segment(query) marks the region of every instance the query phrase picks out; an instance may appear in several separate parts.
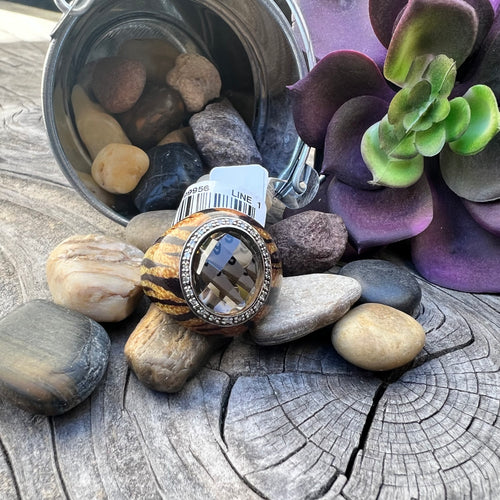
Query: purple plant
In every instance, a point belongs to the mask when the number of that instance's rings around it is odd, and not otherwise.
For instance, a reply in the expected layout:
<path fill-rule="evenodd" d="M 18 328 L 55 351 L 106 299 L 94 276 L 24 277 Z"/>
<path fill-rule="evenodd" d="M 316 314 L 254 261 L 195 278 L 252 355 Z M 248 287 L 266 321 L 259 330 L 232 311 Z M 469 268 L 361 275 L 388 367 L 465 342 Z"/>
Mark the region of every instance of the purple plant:
<path fill-rule="evenodd" d="M 426 279 L 446 287 L 471 292 L 500 293 L 500 134 L 500 117 L 497 100 L 500 96 L 500 29 L 499 0 L 298 0 L 310 29 L 318 63 L 306 77 L 289 88 L 297 131 L 306 143 L 318 149 L 323 163 L 319 166 L 328 186 L 320 190 L 321 196 L 326 192 L 327 209 L 342 216 L 349 232 L 351 242 L 358 252 L 411 238 L 412 258 L 417 269 Z"/>

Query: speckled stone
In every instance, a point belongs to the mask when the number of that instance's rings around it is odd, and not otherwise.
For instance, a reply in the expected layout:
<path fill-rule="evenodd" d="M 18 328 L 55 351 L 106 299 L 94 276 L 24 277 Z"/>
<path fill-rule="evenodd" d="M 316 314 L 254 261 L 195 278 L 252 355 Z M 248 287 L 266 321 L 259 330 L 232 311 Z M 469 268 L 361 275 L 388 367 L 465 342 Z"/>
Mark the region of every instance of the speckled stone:
<path fill-rule="evenodd" d="M 180 143 L 172 143 L 152 148 L 147 152 L 150 159 L 150 167 L 139 183 L 133 194 L 135 204 L 140 212 L 159 210 L 172 210 L 177 208 L 186 189 L 200 177 L 204 174 L 203 164 L 197 152 L 188 145 Z"/>
<path fill-rule="evenodd" d="M 361 285 L 362 291 L 359 303 L 380 303 L 393 307 L 413 316 L 415 316 L 419 313 L 422 294 L 421 288 L 417 281 L 409 271 L 402 267 L 387 261 L 376 259 L 366 259 L 351 262 L 347 264 L 340 270 L 339 274 L 356 279 Z"/>
<path fill-rule="evenodd" d="M 213 352 L 228 341 L 216 336 L 205 336 L 189 330 L 176 323 L 170 316 L 158 309 L 155 305 L 151 305 L 147 313 L 137 326 L 129 338 L 125 346 L 125 355 L 130 366 L 140 381 L 148 387 L 156 391 L 172 393 L 180 391 L 187 381 L 200 370 Z"/>
<path fill-rule="evenodd" d="M 252 339 L 259 345 L 274 345 L 289 342 L 305 336 L 317 330 L 333 323 L 343 316 L 358 299 L 361 292 L 361 287 L 354 279 L 330 274 L 310 274 L 283 278 L 280 295 L 268 315 L 250 330 Z"/>
<path fill-rule="evenodd" d="M 278 246 L 282 260 L 284 276 L 293 276 L 305 274 L 324 272 L 336 264 L 342 256 L 346 248 L 348 235 L 346 228 L 342 220 L 338 215 L 313 211 L 305 211 L 284 219 L 269 227 L 269 232 Z"/>
<path fill-rule="evenodd" d="M 93 70 L 91 86 L 94 94 L 101 105 L 110 113 L 122 113 L 129 110 L 137 101 L 143 92 L 146 81 L 146 70 L 141 61 L 128 59 L 120 57 L 108 57 L 97 60 Z"/>
<path fill-rule="evenodd" d="M 82 314 L 43 300 L 35 300 L 18 307 L 0 321 L 0 397 L 34 414 L 57 415 L 66 412 L 84 400 L 92 393 L 104 374 L 108 363 L 110 344 L 109 337 L 102 326 Z"/>
<path fill-rule="evenodd" d="M 180 92 L 189 112 L 194 113 L 202 110 L 207 103 L 213 99 L 219 97 L 222 84 L 220 75 L 216 67 L 207 59 L 199 54 L 189 53 L 185 53 L 178 56 L 176 59 L 174 68 L 167 73 L 166 78 L 166 82 Z"/>
<path fill-rule="evenodd" d="M 163 210 L 159 211 L 153 211 L 140 214 L 131 219 L 125 229 L 125 238 L 128 243 L 138 248 L 144 252 L 146 252 L 148 248 L 152 246 L 159 237 L 172 226 L 176 214 L 176 210 Z"/>
<path fill-rule="evenodd" d="M 381 304 L 365 303 L 354 308 L 335 324 L 332 331 L 332 343 L 339 355 L 358 367 L 373 371 L 385 371 L 401 367 L 412 361 L 422 349 L 425 343 L 425 333 L 422 326 L 411 316 L 394 308 Z"/>
<path fill-rule="evenodd" d="M 223 101 L 207 105 L 205 110 L 192 116 L 189 123 L 193 131 L 197 146 L 204 161 L 209 168 L 221 166 L 255 164 L 262 164 L 262 158 L 249 128 L 228 100 L 224 99 Z"/>

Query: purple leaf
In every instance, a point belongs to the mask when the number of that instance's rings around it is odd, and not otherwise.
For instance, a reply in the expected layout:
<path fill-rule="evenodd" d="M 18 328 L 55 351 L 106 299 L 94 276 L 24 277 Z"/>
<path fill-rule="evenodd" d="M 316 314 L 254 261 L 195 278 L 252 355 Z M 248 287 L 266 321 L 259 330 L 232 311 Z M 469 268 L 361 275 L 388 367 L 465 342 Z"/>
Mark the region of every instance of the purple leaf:
<path fill-rule="evenodd" d="M 475 9 L 478 20 L 478 30 L 476 39 L 475 44 L 473 48 L 474 53 L 479 47 L 488 33 L 493 23 L 495 15 L 494 9 L 490 0 L 464 0 L 469 4 Z"/>
<path fill-rule="evenodd" d="M 376 37 L 370 22 L 368 0 L 350 0 L 336 1 L 328 0 L 297 0 L 309 29 L 315 55 L 319 59 L 334 51 L 345 49 L 355 50 L 363 53 L 374 60 L 381 69 L 387 51 Z"/>
<path fill-rule="evenodd" d="M 437 172 L 434 172 L 431 180 L 433 189 L 434 207 L 434 218 L 431 224 L 427 229 L 412 240 L 412 251 L 413 261 L 419 273 L 432 282 L 445 287 L 468 292 L 500 293 L 500 239 L 479 226 L 468 213 L 458 197 L 449 190 Z"/>
<path fill-rule="evenodd" d="M 476 39 L 478 27 L 478 18 L 475 11 L 469 4 L 462 0 L 410 0 L 395 28 L 388 51 L 384 67 L 384 74 L 387 79 L 401 86 L 403 85 L 412 62 L 417 56 L 428 54 L 443 54 L 455 60 L 458 68 L 470 54 Z"/>
<path fill-rule="evenodd" d="M 430 188 L 424 175 L 420 180 L 411 187 L 402 189 L 386 188 L 375 191 L 367 191 L 355 189 L 335 179 L 330 183 L 328 191 L 328 199 L 330 212 L 335 213 L 341 216 L 348 230 L 351 241 L 357 248 L 359 252 L 371 247 L 383 245 L 403 240 L 419 234 L 430 224 L 432 217 L 432 200 Z"/>
<path fill-rule="evenodd" d="M 500 66 L 500 15 L 497 15 L 489 32 L 483 42 L 478 60 L 475 64 L 477 65 L 475 72 L 467 83 L 467 88 L 473 84 L 483 84 L 491 87 L 496 96 L 500 98 L 500 73 L 498 69 Z"/>
<path fill-rule="evenodd" d="M 460 199 L 465 207 L 474 220 L 483 228 L 497 236 L 500 236 L 500 200 L 490 202 L 480 203 L 472 202 L 464 199 Z"/>
<path fill-rule="evenodd" d="M 339 180 L 353 187 L 361 189 L 377 189 L 380 187 L 369 183 L 372 179 L 372 175 L 366 166 L 361 154 L 361 140 L 366 130 L 372 125 L 383 118 L 388 109 L 388 103 L 380 98 L 371 96 L 360 96 L 349 100 L 340 107 L 334 115 L 328 127 L 325 143 L 325 149 L 322 173 L 334 174 Z"/>
<path fill-rule="evenodd" d="M 330 53 L 324 58 L 301 80 L 289 87 L 295 124 L 298 134 L 308 145 L 322 148 L 324 141 L 328 124 L 339 107 L 351 98 L 363 95 L 370 95 L 390 99 L 393 94 L 373 60 L 361 53 L 354 51 L 343 50 Z"/>
<path fill-rule="evenodd" d="M 408 0 L 369 0 L 369 13 L 373 30 L 380 41 L 386 48 L 389 47 L 395 23 L 399 15 L 408 3 Z"/>

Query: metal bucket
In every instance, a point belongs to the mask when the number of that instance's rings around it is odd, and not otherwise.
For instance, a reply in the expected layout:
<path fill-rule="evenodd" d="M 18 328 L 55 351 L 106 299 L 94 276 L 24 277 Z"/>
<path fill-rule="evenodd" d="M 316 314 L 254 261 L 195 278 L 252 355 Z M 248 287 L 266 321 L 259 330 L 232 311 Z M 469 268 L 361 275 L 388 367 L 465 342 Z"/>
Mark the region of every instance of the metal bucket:
<path fill-rule="evenodd" d="M 209 57 L 219 69 L 223 83 L 223 93 L 241 97 L 232 103 L 246 120 L 252 131 L 263 158 L 263 165 L 275 180 L 276 195 L 288 206 L 300 206 L 309 200 L 317 188 L 317 173 L 305 163 L 309 150 L 296 133 L 286 88 L 304 76 L 315 63 L 310 40 L 299 9 L 294 0 L 141 0 L 75 0 L 70 5 L 63 0 L 54 0 L 64 14 L 54 31 L 44 67 L 43 86 L 43 114 L 53 152 L 64 174 L 81 195 L 93 206 L 112 219 L 125 225 L 134 214 L 114 203 L 106 204 L 95 196 L 81 179 L 81 172 L 90 173 L 91 160 L 77 132 L 71 107 L 71 91 L 82 68 L 94 59 L 115 55 L 122 42 L 133 39 L 158 39 L 167 41 L 181 52 L 195 52 Z M 291 27 L 292 19 L 299 37 L 297 41 Z"/>

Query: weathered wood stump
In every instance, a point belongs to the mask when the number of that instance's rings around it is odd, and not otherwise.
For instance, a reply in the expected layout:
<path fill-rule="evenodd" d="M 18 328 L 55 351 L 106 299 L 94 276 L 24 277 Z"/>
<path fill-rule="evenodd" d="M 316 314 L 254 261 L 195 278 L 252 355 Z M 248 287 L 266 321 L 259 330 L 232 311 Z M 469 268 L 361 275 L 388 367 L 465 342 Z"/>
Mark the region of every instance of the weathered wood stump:
<path fill-rule="evenodd" d="M 127 368 L 123 346 L 139 318 L 139 314 L 108 329 L 112 340 L 111 359 L 107 374 L 92 397 L 62 417 L 34 417 L 0 400 L 0 499 L 104 498 L 253 499 L 375 498 L 478 499 L 500 497 L 500 297 L 453 292 L 423 282 L 423 303 L 419 319 L 428 333 L 426 347 L 413 365 L 397 372 L 377 375 L 353 368 L 334 353 L 326 330 L 293 343 L 277 347 L 258 347 L 244 337 L 235 341 L 212 358 L 205 369 L 177 395 L 158 394 L 141 385 Z M 120 238 L 125 230 L 91 208 L 66 182 L 51 155 L 42 122 L 40 104 L 40 79 L 47 42 L 22 42 L 0 43 L 0 118 L 0 317 L 30 298 L 50 298 L 45 277 L 45 261 L 52 248 L 68 235 L 100 231 Z"/>

